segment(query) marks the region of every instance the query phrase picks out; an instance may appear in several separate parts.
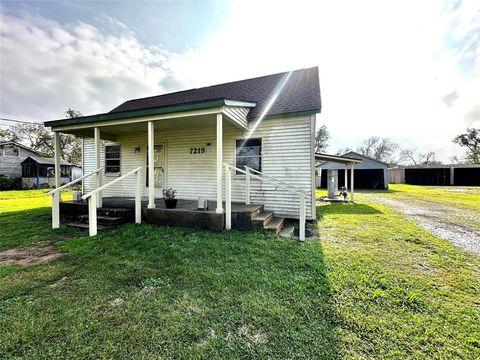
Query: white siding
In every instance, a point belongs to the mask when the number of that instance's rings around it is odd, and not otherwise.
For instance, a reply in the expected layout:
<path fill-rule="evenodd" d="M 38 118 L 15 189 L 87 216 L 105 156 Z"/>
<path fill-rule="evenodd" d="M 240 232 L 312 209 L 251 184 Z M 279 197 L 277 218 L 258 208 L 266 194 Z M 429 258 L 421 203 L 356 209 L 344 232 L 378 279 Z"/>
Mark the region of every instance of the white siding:
<path fill-rule="evenodd" d="M 165 142 L 167 166 L 166 172 L 167 186 L 175 188 L 180 199 L 197 199 L 200 194 L 215 201 L 216 195 L 215 126 L 184 130 L 155 130 L 155 143 Z M 266 174 L 288 183 L 308 193 L 307 204 L 307 219 L 312 219 L 312 201 L 311 120 L 310 116 L 264 120 L 256 129 L 252 137 L 262 137 L 262 171 Z M 299 201 L 297 196 L 279 188 L 273 192 L 274 186 L 252 180 L 252 199 L 254 203 L 264 204 L 266 209 L 275 211 L 276 215 L 298 218 Z M 116 143 L 121 144 L 121 174 L 140 166 L 146 166 L 147 133 L 144 132 L 118 136 Z M 235 140 L 243 138 L 245 133 L 224 120 L 224 161 L 234 165 L 235 153 Z M 105 190 L 103 196 L 134 196 L 134 176 Z M 84 173 L 94 171 L 94 140 L 87 137 L 84 141 Z M 243 176 L 234 176 L 232 183 L 233 191 L 232 198 L 236 201 L 244 201 L 245 180 Z M 199 147 L 206 146 L 208 150 L 205 154 L 195 155 L 188 154 L 190 147 Z M 95 183 L 93 177 L 85 180 L 85 192 L 91 191 Z M 102 141 L 101 162 L 104 167 L 104 147 L 106 142 Z M 111 177 L 103 175 L 103 184 L 112 181 Z M 140 152 L 135 153 L 134 149 L 136 145 L 140 145 Z M 148 196 L 144 181 L 143 196 Z M 156 196 L 161 197 L 160 189 L 156 189 Z M 146 177 L 144 168 L 142 172 L 142 179 Z"/>
<path fill-rule="evenodd" d="M 223 109 L 223 113 L 240 125 L 245 128 L 248 128 L 248 124 L 247 117 L 249 110 L 249 108 L 241 107 L 224 107 Z"/>

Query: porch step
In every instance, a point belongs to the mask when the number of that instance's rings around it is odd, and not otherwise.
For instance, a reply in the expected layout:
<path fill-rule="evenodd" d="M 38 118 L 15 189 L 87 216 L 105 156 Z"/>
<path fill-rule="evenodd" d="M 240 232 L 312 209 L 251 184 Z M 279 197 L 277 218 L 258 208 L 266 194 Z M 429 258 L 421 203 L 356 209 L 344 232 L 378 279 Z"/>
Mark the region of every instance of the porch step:
<path fill-rule="evenodd" d="M 126 208 L 101 207 L 97 209 L 97 212 L 98 216 L 120 217 L 126 218 L 127 219 L 133 221 L 134 217 L 134 209 Z"/>
<path fill-rule="evenodd" d="M 274 215 L 274 213 L 269 211 L 263 211 L 263 210 L 259 212 L 252 216 L 252 222 L 257 222 L 261 224 L 261 227 L 263 227 L 267 225 L 272 219 Z"/>
<path fill-rule="evenodd" d="M 111 216 L 97 215 L 97 224 L 99 224 L 109 226 L 117 226 L 125 223 L 128 220 L 124 217 L 120 216 Z M 87 215 L 80 215 L 78 218 L 80 222 L 88 224 L 89 222 L 89 216 Z"/>
<path fill-rule="evenodd" d="M 67 226 L 84 229 L 89 229 L 89 225 L 88 223 L 80 222 L 71 222 L 73 223 L 68 223 Z M 97 224 L 97 231 L 106 231 L 114 229 L 117 226 L 108 226 Z"/>
<path fill-rule="evenodd" d="M 281 232 L 284 222 L 285 219 L 280 217 L 273 217 L 265 226 L 264 224 L 264 229 L 270 231 L 276 231 L 274 232 L 278 235 Z"/>

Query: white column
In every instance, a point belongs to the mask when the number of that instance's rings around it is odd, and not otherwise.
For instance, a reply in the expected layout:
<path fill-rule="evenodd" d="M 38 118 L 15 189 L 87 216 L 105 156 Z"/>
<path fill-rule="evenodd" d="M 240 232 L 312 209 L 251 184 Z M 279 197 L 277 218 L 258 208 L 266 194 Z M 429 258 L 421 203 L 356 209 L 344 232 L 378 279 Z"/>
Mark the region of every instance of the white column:
<path fill-rule="evenodd" d="M 54 132 L 54 151 L 55 171 L 55 188 L 57 188 L 61 186 L 60 182 L 61 178 L 60 151 L 60 141 L 59 139 L 60 135 L 58 132 Z"/>
<path fill-rule="evenodd" d="M 226 230 L 230 230 L 231 228 L 231 170 L 230 166 L 227 166 L 225 170 L 226 170 L 226 175 L 225 180 L 226 178 L 225 188 L 226 186 L 225 193 L 226 212 L 225 217 L 226 215 L 225 222 L 225 226 Z"/>
<path fill-rule="evenodd" d="M 142 186 L 141 177 L 141 172 L 139 169 L 135 174 L 136 185 L 135 194 L 135 223 L 137 224 L 141 224 L 141 184 Z"/>
<path fill-rule="evenodd" d="M 217 194 L 217 200 L 216 213 L 223 213 L 223 208 L 222 185 L 222 178 L 223 158 L 222 154 L 223 150 L 223 124 L 222 113 L 218 113 L 216 120 L 216 176 L 217 184 L 216 188 Z"/>
<path fill-rule="evenodd" d="M 55 192 L 52 196 L 52 228 L 55 229 L 60 227 L 60 208 L 59 210 L 60 202 L 60 192 Z"/>
<path fill-rule="evenodd" d="M 300 209 L 299 218 L 299 240 L 304 242 L 305 238 L 305 224 L 306 218 L 305 203 L 305 199 L 304 195 L 300 195 L 299 202 Z"/>
<path fill-rule="evenodd" d="M 348 191 L 348 164 L 345 164 L 345 168 L 344 181 L 344 186 L 346 191 Z"/>
<path fill-rule="evenodd" d="M 97 127 L 95 127 L 94 130 L 95 155 L 95 168 L 98 169 L 101 167 L 101 160 L 100 153 L 101 155 L 100 133 L 100 129 Z M 102 186 L 102 179 L 103 171 L 100 171 L 96 173 L 96 188 L 98 188 Z M 103 193 L 99 192 L 96 197 L 97 201 L 97 207 L 101 207 L 102 205 L 102 194 Z"/>
<path fill-rule="evenodd" d="M 98 193 L 93 193 L 88 199 L 89 225 L 89 236 L 93 236 L 97 235 L 97 211 L 96 207 L 97 197 Z"/>
<path fill-rule="evenodd" d="M 354 200 L 354 163 L 353 164 L 352 162 L 351 167 L 351 198 L 352 203 Z"/>
<path fill-rule="evenodd" d="M 454 181 L 454 173 L 455 169 L 454 167 L 450 167 L 450 185 L 453 186 L 455 182 Z"/>
<path fill-rule="evenodd" d="M 154 173 L 154 124 L 151 120 L 148 123 L 148 182 L 149 186 L 148 193 L 149 199 L 148 204 L 148 208 L 155 208 L 155 196 Z"/>
<path fill-rule="evenodd" d="M 245 202 L 247 205 L 250 204 L 250 171 L 248 167 L 245 168 L 246 172 L 245 179 L 246 179 L 245 192 Z"/>

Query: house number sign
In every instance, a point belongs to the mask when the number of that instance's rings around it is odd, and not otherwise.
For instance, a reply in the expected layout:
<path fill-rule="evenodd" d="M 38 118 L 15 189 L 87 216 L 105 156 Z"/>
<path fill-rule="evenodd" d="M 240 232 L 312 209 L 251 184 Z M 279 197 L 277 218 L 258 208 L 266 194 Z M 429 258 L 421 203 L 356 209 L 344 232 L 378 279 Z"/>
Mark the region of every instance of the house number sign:
<path fill-rule="evenodd" d="M 213 143 L 209 142 L 208 143 L 196 146 L 189 147 L 188 149 L 188 153 L 192 155 L 199 155 L 208 153 L 210 149 L 211 144 Z"/>

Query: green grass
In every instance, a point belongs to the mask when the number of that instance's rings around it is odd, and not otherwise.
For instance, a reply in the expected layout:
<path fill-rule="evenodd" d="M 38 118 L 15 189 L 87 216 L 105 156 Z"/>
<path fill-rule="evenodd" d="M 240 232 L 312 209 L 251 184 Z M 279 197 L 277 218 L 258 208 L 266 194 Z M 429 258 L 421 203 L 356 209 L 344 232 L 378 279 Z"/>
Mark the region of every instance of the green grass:
<path fill-rule="evenodd" d="M 480 188 L 463 188 L 453 187 L 431 186 L 424 186 L 401 184 L 389 184 L 389 191 L 382 192 L 382 195 L 394 198 L 415 199 L 461 208 L 476 212 L 480 215 Z"/>
<path fill-rule="evenodd" d="M 78 236 L 55 242 L 64 255 L 53 262 L 27 267 L 12 266 L 0 267 L 0 353 L 2 358 L 197 358 L 439 358 L 478 358 L 480 354 L 480 260 L 432 236 L 385 207 L 364 201 L 359 195 L 357 204 L 327 204 L 318 208 L 320 237 L 301 243 L 262 233 L 230 231 L 222 234 L 194 229 L 128 225 L 96 237 Z M 11 203 L 19 237 L 48 226 L 41 218 L 30 218 L 33 208 L 21 212 Z M 50 235 L 70 234 L 63 228 Z M 29 243 L 19 238 L 19 244 Z"/>

